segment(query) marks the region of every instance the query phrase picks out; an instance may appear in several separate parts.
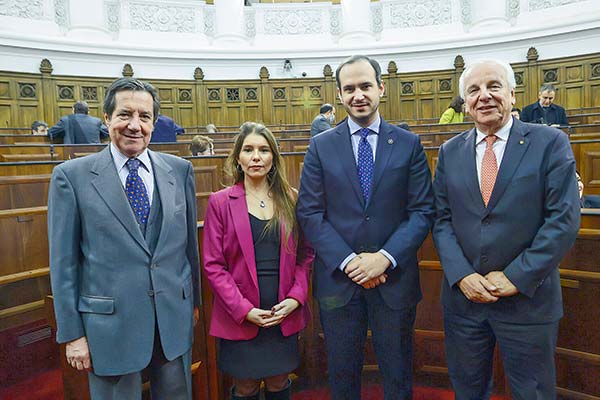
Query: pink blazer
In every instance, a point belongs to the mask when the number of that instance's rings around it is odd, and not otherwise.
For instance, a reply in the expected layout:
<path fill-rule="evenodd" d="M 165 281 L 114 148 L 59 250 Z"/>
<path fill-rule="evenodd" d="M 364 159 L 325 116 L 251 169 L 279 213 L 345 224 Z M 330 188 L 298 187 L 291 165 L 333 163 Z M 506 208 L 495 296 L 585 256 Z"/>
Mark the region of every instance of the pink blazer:
<path fill-rule="evenodd" d="M 214 301 L 211 318 L 210 335 L 230 340 L 246 340 L 254 338 L 258 333 L 258 326 L 245 320 L 245 316 L 253 307 L 259 307 L 259 292 L 252 235 L 243 183 L 239 183 L 233 186 L 212 194 L 209 198 L 204 224 L 203 251 L 203 261 L 205 273 L 214 294 Z M 281 240 L 280 261 L 280 270 L 278 296 L 279 302 L 288 297 L 298 300 L 301 305 L 281 323 L 280 327 L 284 336 L 289 336 L 302 330 L 310 317 L 307 302 L 310 266 L 314 258 L 314 250 L 302 239 L 297 249 L 291 237 L 286 247 Z"/>

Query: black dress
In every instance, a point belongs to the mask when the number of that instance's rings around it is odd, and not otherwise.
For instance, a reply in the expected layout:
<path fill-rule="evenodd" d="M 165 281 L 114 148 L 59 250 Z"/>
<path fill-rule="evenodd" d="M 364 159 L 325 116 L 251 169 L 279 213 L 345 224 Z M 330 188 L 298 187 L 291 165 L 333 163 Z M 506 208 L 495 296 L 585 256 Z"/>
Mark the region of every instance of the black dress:
<path fill-rule="evenodd" d="M 253 339 L 234 341 L 221 339 L 218 362 L 220 370 L 236 378 L 256 379 L 289 373 L 297 367 L 299 363 L 298 341 L 297 334 L 287 337 L 283 336 L 279 325 L 271 328 L 259 328 L 258 336 Z M 279 230 L 265 232 L 264 229 L 268 221 L 259 219 L 251 214 L 249 214 L 254 246 L 260 298 L 260 308 L 268 310 L 278 302 L 279 272 L 280 237 Z"/>

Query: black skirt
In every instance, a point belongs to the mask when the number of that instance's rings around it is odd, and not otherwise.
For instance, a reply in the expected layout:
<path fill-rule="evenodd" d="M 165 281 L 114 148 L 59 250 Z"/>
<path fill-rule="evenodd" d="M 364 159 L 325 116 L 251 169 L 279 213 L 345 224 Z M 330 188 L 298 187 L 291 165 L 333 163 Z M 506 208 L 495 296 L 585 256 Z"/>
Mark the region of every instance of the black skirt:
<path fill-rule="evenodd" d="M 298 335 L 296 334 L 284 338 L 279 325 L 267 329 L 259 328 L 258 336 L 250 340 L 239 340 L 235 341 L 220 339 L 220 345 L 218 363 L 220 369 L 229 375 L 237 378 L 250 379 L 256 379 L 289 373 L 299 365 Z M 265 231 L 265 227 L 268 221 L 259 219 L 249 213 L 254 244 L 258 282 L 260 295 L 260 308 L 269 309 L 278 303 L 279 271 L 280 232 Z"/>

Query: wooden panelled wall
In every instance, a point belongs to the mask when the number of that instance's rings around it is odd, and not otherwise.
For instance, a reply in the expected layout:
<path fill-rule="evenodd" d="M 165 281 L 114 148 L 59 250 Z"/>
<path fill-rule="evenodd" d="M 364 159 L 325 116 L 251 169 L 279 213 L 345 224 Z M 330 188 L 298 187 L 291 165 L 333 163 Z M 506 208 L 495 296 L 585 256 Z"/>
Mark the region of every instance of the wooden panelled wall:
<path fill-rule="evenodd" d="M 324 102 L 337 103 L 339 120 L 346 115 L 337 99 L 334 70 L 326 64 L 321 78 L 269 79 L 269 70 L 257 67 L 258 80 L 207 80 L 199 67 L 189 73 L 195 78 L 188 80 L 171 80 L 149 79 L 158 89 L 162 104 L 161 111 L 185 127 L 203 126 L 209 123 L 235 127 L 248 120 L 260 121 L 269 125 L 310 123 Z M 69 114 L 74 101 L 85 100 L 90 106 L 90 114 L 101 117 L 103 97 L 112 78 L 80 77 L 53 75 L 51 61 L 41 59 L 40 74 L 31 74 L 0 71 L 0 127 L 29 127 L 32 121 L 40 119 L 52 124 L 65 114 Z M 555 102 L 569 109 L 600 107 L 600 53 L 557 59 L 539 60 L 536 49 L 531 48 L 525 61 L 513 64 L 517 82 L 517 106 L 522 107 L 536 100 L 541 83 L 553 83 L 558 89 Z M 452 97 L 458 93 L 458 79 L 464 68 L 463 57 L 457 56 L 454 61 L 455 69 L 425 72 L 397 73 L 401 60 L 382 66 L 386 92 L 381 102 L 381 114 L 388 120 L 404 120 L 411 121 L 438 117 L 448 106 Z M 127 64 L 123 68 L 123 75 L 134 74 L 133 68 Z"/>

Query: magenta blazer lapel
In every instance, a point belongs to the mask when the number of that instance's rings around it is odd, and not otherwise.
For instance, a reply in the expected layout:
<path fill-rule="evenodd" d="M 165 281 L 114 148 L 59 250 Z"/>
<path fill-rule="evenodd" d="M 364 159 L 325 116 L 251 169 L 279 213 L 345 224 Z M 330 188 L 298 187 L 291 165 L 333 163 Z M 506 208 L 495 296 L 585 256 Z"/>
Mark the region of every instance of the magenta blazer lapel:
<path fill-rule="evenodd" d="M 229 195 L 231 199 L 229 206 L 238 241 L 244 257 L 247 266 L 253 282 L 258 290 L 258 285 L 255 261 L 254 247 L 248 211 L 243 182 L 240 182 L 233 186 Z"/>

